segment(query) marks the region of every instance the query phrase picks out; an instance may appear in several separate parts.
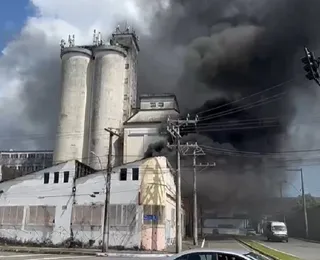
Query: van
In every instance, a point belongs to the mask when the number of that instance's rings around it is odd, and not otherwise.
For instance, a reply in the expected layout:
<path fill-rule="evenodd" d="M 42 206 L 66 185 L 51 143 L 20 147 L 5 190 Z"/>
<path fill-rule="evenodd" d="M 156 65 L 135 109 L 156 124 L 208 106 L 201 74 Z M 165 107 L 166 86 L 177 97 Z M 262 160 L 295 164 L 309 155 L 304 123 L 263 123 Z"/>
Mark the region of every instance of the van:
<path fill-rule="evenodd" d="M 263 233 L 266 237 L 268 241 L 284 241 L 288 242 L 288 233 L 286 224 L 283 222 L 270 221 L 268 222 L 267 222 L 264 228 Z"/>

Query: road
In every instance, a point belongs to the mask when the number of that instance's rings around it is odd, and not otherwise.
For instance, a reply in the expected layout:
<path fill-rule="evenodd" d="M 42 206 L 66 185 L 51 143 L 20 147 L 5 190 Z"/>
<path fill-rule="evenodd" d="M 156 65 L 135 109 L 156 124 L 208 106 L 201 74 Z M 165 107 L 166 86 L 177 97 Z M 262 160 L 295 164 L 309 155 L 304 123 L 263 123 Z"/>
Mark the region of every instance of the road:
<path fill-rule="evenodd" d="M 97 256 L 86 256 L 66 255 L 61 255 L 41 254 L 36 254 L 18 253 L 4 252 L 0 252 L 0 260 L 48 260 L 67 260 L 71 259 L 88 260 L 97 260 Z"/>
<path fill-rule="evenodd" d="M 295 239 L 291 238 L 289 238 L 289 242 L 288 243 L 282 242 L 272 242 L 266 241 L 265 237 L 264 239 L 260 238 L 259 242 L 266 246 L 283 252 L 289 254 L 293 255 L 304 260 L 319 260 L 320 258 L 320 243 L 313 243 Z"/>

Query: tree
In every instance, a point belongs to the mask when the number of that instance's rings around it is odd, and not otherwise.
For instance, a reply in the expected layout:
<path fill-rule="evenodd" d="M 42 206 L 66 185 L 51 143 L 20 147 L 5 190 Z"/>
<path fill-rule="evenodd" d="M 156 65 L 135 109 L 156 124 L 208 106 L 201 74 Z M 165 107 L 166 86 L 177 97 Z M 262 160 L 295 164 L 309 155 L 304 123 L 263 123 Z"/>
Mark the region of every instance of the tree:
<path fill-rule="evenodd" d="M 319 206 L 320 206 L 320 201 L 318 200 L 310 194 L 305 194 L 306 205 L 307 209 L 313 208 Z M 297 205 L 293 208 L 297 210 L 302 210 L 303 208 L 303 200 L 301 195 L 300 194 L 297 198 Z"/>

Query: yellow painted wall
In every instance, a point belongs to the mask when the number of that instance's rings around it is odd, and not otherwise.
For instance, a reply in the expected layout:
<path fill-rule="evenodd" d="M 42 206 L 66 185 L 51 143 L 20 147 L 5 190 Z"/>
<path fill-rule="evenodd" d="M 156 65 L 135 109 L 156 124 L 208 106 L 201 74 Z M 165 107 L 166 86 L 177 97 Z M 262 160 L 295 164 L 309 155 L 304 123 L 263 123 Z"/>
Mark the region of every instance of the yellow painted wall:
<path fill-rule="evenodd" d="M 142 205 L 159 205 L 166 206 L 166 191 L 165 174 L 168 174 L 166 167 L 166 161 L 162 159 L 162 160 L 156 157 L 146 160 L 141 166 L 140 171 L 142 176 L 141 185 L 141 197 L 140 197 Z"/>

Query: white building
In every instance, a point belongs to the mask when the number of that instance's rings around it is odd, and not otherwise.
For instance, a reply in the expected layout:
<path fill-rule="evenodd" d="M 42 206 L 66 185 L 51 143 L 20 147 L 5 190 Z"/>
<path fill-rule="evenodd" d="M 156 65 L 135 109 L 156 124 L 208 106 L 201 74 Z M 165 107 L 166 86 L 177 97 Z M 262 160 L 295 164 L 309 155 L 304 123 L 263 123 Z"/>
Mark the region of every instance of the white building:
<path fill-rule="evenodd" d="M 175 118 L 179 117 L 179 109 L 176 97 L 172 94 L 152 94 L 148 95 L 140 95 L 140 102 L 138 111 L 127 120 L 124 124 L 123 161 L 126 163 L 144 158 L 144 154 L 147 150 L 149 145 L 161 140 L 165 140 L 166 136 L 159 132 L 161 124 L 166 124 L 168 117 Z M 166 127 L 162 130 L 166 131 Z"/>
<path fill-rule="evenodd" d="M 101 246 L 102 236 L 103 214 L 105 195 L 105 172 L 96 172 L 91 168 L 77 161 L 69 161 L 37 172 L 0 183 L 0 235 L 2 239 L 15 240 L 24 242 L 31 241 L 39 243 L 48 242 L 55 244 L 60 244 L 67 240 L 74 240 L 89 245 Z M 175 238 L 175 186 L 171 168 L 165 157 L 156 157 L 134 162 L 114 168 L 112 176 L 111 195 L 110 246 L 120 246 L 126 248 L 137 248 L 159 250 L 164 250 Z"/>

